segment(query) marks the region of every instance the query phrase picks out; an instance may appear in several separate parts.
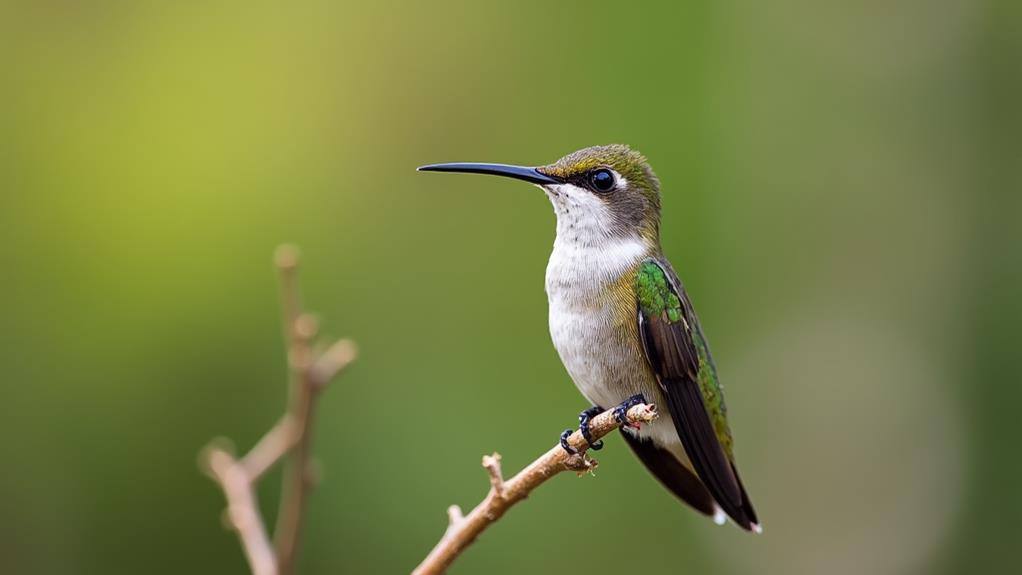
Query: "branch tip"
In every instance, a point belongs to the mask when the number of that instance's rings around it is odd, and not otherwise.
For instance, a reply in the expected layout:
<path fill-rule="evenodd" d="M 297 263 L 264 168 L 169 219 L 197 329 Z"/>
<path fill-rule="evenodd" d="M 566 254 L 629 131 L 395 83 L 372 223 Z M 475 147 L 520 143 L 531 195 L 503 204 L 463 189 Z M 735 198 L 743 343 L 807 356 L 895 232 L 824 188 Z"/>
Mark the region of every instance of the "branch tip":
<path fill-rule="evenodd" d="M 331 381 L 352 362 L 357 358 L 358 348 L 352 340 L 343 339 L 336 342 L 320 355 L 313 367 L 313 379 L 318 386 L 325 386 Z"/>
<path fill-rule="evenodd" d="M 505 492 L 505 488 L 500 461 L 501 461 L 501 455 L 495 452 L 491 455 L 484 455 L 482 459 L 482 465 L 488 472 L 491 486 L 498 497 L 503 497 Z"/>
<path fill-rule="evenodd" d="M 650 423 L 658 418 L 658 413 L 655 404 L 638 404 L 629 409 L 627 413 L 627 416 L 630 422 L 637 423 Z"/>
<path fill-rule="evenodd" d="M 452 505 L 448 507 L 447 512 L 450 526 L 454 526 L 464 520 L 464 516 L 461 508 L 457 505 Z"/>
<path fill-rule="evenodd" d="M 290 272 L 297 268 L 300 261 L 300 252 L 296 246 L 289 244 L 284 244 L 277 247 L 274 256 L 275 265 L 281 272 Z"/>
<path fill-rule="evenodd" d="M 217 480 L 218 470 L 223 468 L 224 461 L 221 457 L 225 455 L 233 462 L 235 450 L 234 444 L 227 437 L 217 437 L 212 440 L 205 446 L 200 451 L 197 458 L 197 463 L 200 470 L 206 475 Z"/>
<path fill-rule="evenodd" d="M 309 342 L 315 338 L 319 329 L 319 321 L 314 315 L 307 313 L 302 313 L 295 320 L 293 328 L 296 338 L 304 342 Z"/>

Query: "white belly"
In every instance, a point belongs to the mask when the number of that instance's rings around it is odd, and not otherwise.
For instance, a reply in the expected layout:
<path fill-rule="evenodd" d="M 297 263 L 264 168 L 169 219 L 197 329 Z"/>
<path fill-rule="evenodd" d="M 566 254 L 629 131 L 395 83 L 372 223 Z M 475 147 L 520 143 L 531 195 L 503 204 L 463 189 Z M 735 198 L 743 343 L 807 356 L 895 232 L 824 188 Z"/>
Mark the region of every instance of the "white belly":
<path fill-rule="evenodd" d="M 611 408 L 638 393 L 659 407 L 660 418 L 653 423 L 642 427 L 637 435 L 651 438 L 656 444 L 671 449 L 685 465 L 689 465 L 659 386 L 646 365 L 644 357 L 637 353 L 635 348 L 622 341 L 620 332 L 613 325 L 612 310 L 608 308 L 602 309 L 578 306 L 568 297 L 550 295 L 549 323 L 552 340 L 570 377 L 583 395 L 591 404 Z"/>
<path fill-rule="evenodd" d="M 593 404 L 608 407 L 615 405 L 627 398 L 628 389 L 621 385 L 622 372 L 633 360 L 621 345 L 613 332 L 611 310 L 576 305 L 567 297 L 552 295 L 549 299 L 549 326 L 552 340 L 568 373 L 582 394 Z"/>

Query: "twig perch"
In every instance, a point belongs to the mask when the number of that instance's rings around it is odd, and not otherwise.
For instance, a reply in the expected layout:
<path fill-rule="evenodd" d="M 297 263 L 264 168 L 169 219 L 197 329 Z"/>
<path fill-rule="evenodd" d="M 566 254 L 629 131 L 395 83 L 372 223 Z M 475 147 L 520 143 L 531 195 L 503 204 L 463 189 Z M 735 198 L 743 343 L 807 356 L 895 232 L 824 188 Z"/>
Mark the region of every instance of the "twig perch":
<path fill-rule="evenodd" d="M 319 327 L 314 317 L 303 312 L 297 278 L 298 254 L 293 247 L 283 246 L 277 250 L 275 260 L 280 275 L 284 331 L 290 375 L 288 412 L 257 443 L 244 457 L 237 459 L 221 440 L 214 440 L 200 454 L 200 465 L 221 486 L 227 501 L 226 521 L 237 532 L 253 575 L 293 575 L 305 500 L 313 482 L 312 463 L 310 456 L 311 427 L 315 403 L 320 392 L 354 360 L 357 350 L 350 340 L 340 340 L 321 353 L 313 346 Z M 259 510 L 255 487 L 266 472 L 285 457 L 287 461 L 275 531 L 275 543 L 271 545 L 269 536 Z"/>
<path fill-rule="evenodd" d="M 449 526 L 441 539 L 421 564 L 413 571 L 413 575 L 429 575 L 443 573 L 460 554 L 467 547 L 490 525 L 501 518 L 510 507 L 525 498 L 536 488 L 554 475 L 567 470 L 583 473 L 594 469 L 599 462 L 589 458 L 585 451 L 590 447 L 577 429 L 568 439 L 569 444 L 579 452 L 571 456 L 558 444 L 510 479 L 503 480 L 499 454 L 483 456 L 482 464 L 489 476 L 491 488 L 486 498 L 466 516 L 456 504 L 448 508 Z M 593 418 L 590 423 L 591 436 L 595 442 L 618 427 L 618 422 L 614 419 L 613 410 L 608 410 Z M 629 423 L 638 424 L 652 422 L 657 416 L 655 406 L 648 404 L 639 404 L 626 411 Z"/>

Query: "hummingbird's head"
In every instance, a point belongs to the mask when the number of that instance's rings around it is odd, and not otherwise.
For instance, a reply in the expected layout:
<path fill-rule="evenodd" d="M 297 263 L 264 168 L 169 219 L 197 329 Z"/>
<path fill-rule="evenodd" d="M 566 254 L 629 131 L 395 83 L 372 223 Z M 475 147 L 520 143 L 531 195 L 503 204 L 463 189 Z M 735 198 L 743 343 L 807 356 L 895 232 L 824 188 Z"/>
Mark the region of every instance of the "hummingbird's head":
<path fill-rule="evenodd" d="M 544 190 L 553 204 L 558 218 L 558 236 L 569 233 L 574 240 L 589 244 L 598 244 L 603 240 L 638 236 L 651 243 L 658 243 L 660 212 L 659 181 L 646 160 L 641 154 L 624 145 L 605 145 L 582 149 L 566 156 L 551 164 L 538 167 L 526 167 L 497 164 L 464 163 L 436 164 L 420 167 L 419 171 L 444 171 L 478 173 L 516 178 L 535 184 Z"/>
<path fill-rule="evenodd" d="M 560 183 L 543 186 L 555 207 L 559 221 L 565 220 L 576 225 L 583 221 L 596 224 L 606 229 L 608 234 L 615 236 L 638 234 L 657 240 L 660 215 L 659 181 L 643 155 L 624 145 L 605 145 L 582 149 L 566 156 L 551 165 L 539 167 L 537 171 L 557 179 Z"/>

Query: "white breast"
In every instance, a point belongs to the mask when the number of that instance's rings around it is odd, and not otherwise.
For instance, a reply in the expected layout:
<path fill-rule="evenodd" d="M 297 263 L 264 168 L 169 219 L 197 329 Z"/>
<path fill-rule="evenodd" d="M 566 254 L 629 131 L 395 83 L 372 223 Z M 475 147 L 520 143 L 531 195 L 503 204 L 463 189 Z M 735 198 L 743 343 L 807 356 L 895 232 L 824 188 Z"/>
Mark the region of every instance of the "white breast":
<path fill-rule="evenodd" d="M 648 243 L 637 235 L 621 237 L 609 234 L 611 214 L 602 201 L 590 192 L 568 185 L 552 186 L 547 192 L 558 215 L 557 236 L 546 272 L 546 288 L 549 304 L 549 324 L 552 340 L 566 368 L 576 385 L 589 401 L 602 406 L 615 405 L 627 397 L 625 387 L 620 385 L 621 373 L 634 360 L 634 350 L 622 344 L 614 322 L 612 303 L 606 295 L 611 285 L 633 269 L 637 262 L 651 251 Z"/>
<path fill-rule="evenodd" d="M 615 376 L 615 370 L 625 361 L 624 350 L 612 340 L 610 317 L 608 312 L 580 309 L 562 297 L 552 296 L 550 300 L 549 326 L 552 340 L 567 371 L 578 388 L 591 404 L 612 407 L 629 396 L 622 390 L 612 385 Z"/>

